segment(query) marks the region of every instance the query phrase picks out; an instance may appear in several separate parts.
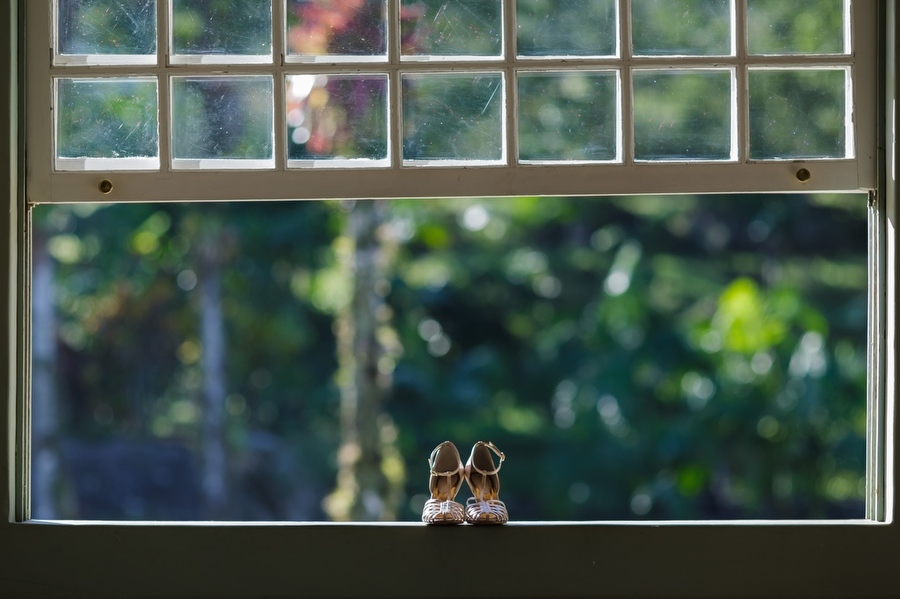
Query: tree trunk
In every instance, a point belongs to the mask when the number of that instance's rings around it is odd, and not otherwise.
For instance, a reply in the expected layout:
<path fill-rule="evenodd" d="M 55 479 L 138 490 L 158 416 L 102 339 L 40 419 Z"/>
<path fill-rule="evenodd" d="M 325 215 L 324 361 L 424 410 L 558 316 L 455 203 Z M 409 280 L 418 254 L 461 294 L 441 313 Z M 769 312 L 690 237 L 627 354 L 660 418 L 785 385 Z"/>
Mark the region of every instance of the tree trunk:
<path fill-rule="evenodd" d="M 337 333 L 338 383 L 340 390 L 341 445 L 338 456 L 337 488 L 326 500 L 325 509 L 334 520 L 345 521 L 394 520 L 396 516 L 405 476 L 402 461 L 396 448 L 396 428 L 383 406 L 389 386 L 389 377 L 379 372 L 379 361 L 386 352 L 378 337 L 379 328 L 388 326 L 383 295 L 378 292 L 386 286 L 385 272 L 388 254 L 377 236 L 383 220 L 383 203 L 375 201 L 357 201 L 348 217 L 344 235 L 351 243 L 353 249 L 344 260 L 345 273 L 352 279 L 351 299 L 337 316 Z"/>
<path fill-rule="evenodd" d="M 57 390 L 56 320 L 53 301 L 53 290 L 54 264 L 46 249 L 46 235 L 35 230 L 33 242 L 32 285 L 32 484 L 31 492 L 32 517 L 42 519 L 54 519 L 59 517 L 54 491 L 60 471 L 59 437 L 59 422 Z"/>
<path fill-rule="evenodd" d="M 221 274 L 223 258 L 223 238 L 220 223 L 214 219 L 203 237 L 199 251 L 198 285 L 200 297 L 201 337 L 203 381 L 202 470 L 202 485 L 209 517 L 214 520 L 228 518 L 227 469 L 224 430 L 224 407 L 226 392 L 225 362 L 226 358 L 224 318 L 221 306 Z"/>

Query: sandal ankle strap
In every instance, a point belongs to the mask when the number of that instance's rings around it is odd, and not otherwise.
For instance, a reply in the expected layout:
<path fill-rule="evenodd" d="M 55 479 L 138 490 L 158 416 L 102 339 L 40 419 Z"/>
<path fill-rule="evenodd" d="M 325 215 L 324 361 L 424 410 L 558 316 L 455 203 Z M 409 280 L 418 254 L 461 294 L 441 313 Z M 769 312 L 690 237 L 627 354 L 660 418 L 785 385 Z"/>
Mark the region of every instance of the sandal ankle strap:
<path fill-rule="evenodd" d="M 459 473 L 462 467 L 460 462 L 457 468 L 443 472 L 438 472 L 434 470 L 435 459 L 440 450 L 451 443 L 450 441 L 445 441 L 438 445 L 432 452 L 428 460 L 431 475 L 448 477 Z"/>
<path fill-rule="evenodd" d="M 505 459 L 505 454 L 491 442 L 478 441 L 475 446 L 480 445 L 485 446 L 495 453 L 499 458 L 499 462 L 496 468 L 491 471 L 483 471 L 475 465 L 474 460 L 471 463 L 471 468 L 480 474 L 487 476 L 491 476 L 497 474 L 500 470 Z"/>

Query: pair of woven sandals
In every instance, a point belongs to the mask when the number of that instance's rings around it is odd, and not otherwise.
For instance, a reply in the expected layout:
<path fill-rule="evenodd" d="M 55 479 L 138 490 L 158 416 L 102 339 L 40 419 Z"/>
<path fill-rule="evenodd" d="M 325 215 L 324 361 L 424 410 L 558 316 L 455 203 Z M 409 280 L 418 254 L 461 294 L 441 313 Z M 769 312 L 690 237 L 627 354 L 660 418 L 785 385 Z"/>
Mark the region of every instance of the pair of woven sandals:
<path fill-rule="evenodd" d="M 424 505 L 422 516 L 423 523 L 437 525 L 452 525 L 466 523 L 478 525 L 495 525 L 504 524 L 509 520 L 506 505 L 498 499 L 500 487 L 498 473 L 505 458 L 504 454 L 490 442 L 477 441 L 465 466 L 461 462 L 460 454 L 452 442 L 446 441 L 436 446 L 429 459 L 430 472 L 429 485 L 431 497 Z M 454 499 L 465 480 L 474 495 L 467 500 L 465 508 Z M 499 457 L 499 464 L 495 467 L 491 451 Z"/>

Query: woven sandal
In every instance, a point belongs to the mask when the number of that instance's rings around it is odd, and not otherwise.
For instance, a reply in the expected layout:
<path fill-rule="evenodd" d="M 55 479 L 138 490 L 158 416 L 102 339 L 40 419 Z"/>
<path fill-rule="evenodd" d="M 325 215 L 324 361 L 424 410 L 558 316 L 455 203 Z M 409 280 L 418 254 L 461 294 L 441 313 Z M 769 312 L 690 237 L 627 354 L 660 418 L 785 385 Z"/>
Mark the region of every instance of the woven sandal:
<path fill-rule="evenodd" d="M 504 503 L 498 499 L 500 486 L 498 473 L 505 458 L 504 454 L 495 446 L 489 442 L 478 441 L 473 447 L 465 468 L 467 482 L 473 494 L 467 501 L 465 514 L 467 522 L 478 525 L 494 525 L 505 524 L 509 519 L 507 509 Z M 499 457 L 500 463 L 495 468 L 491 450 Z"/>
<path fill-rule="evenodd" d="M 431 496 L 424 506 L 421 520 L 427 524 L 442 525 L 449 525 L 462 524 L 465 520 L 465 516 L 463 506 L 454 500 L 463 482 L 465 475 L 459 452 L 453 443 L 446 441 L 437 446 L 433 451 L 429 459 L 430 472 L 429 485 Z"/>

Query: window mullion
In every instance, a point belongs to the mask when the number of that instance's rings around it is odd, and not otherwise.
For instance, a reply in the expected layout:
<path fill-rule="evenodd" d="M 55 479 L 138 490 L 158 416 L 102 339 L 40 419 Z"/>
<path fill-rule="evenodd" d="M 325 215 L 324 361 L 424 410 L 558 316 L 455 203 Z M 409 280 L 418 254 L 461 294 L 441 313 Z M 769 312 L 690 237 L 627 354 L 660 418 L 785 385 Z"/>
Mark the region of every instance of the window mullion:
<path fill-rule="evenodd" d="M 893 451 L 892 434 L 895 404 L 887 395 L 895 385 L 896 369 L 890 358 L 888 348 L 895 347 L 896 266 L 889 271 L 889 261 L 895 265 L 896 239 L 893 229 L 886 224 L 896 220 L 896 178 L 883 169 L 878 175 L 879 190 L 869 192 L 868 238 L 868 323 L 866 460 L 866 518 L 878 522 L 890 522 L 893 517 L 892 489 Z M 879 90 L 878 113 L 878 144 L 885 149 L 884 164 L 887 170 L 896 162 L 893 143 L 886 139 L 888 132 L 895 130 L 896 116 L 891 109 L 896 95 L 896 16 L 894 4 L 878 6 L 877 20 L 886 24 L 884 29 L 879 30 L 879 54 L 886 58 L 881 70 L 884 86 Z M 854 85 L 853 94 L 859 93 L 858 86 Z M 853 27 L 848 28 L 855 31 L 856 23 L 851 21 Z"/>
<path fill-rule="evenodd" d="M 517 166 L 519 158 L 517 72 L 517 47 L 516 8 L 514 0 L 503 0 L 503 25 L 504 29 L 503 40 L 503 49 L 505 61 L 505 97 L 504 102 L 506 114 L 504 116 L 504 128 L 506 159 L 507 166 L 512 167 Z"/>
<path fill-rule="evenodd" d="M 843 0 L 843 14 L 845 23 L 850 23 L 850 26 L 844 28 L 844 52 L 847 54 L 852 54 L 854 45 L 854 41 L 852 32 L 854 27 L 851 4 L 851 0 Z"/>
<path fill-rule="evenodd" d="M 621 63 L 620 92 L 620 106 L 621 116 L 619 120 L 620 134 L 621 158 L 623 165 L 631 165 L 634 161 L 634 131 L 632 67 L 632 33 L 631 0 L 619 0 L 617 4 Z"/>
<path fill-rule="evenodd" d="M 273 102 L 274 150 L 275 170 L 286 170 L 287 150 L 287 126 L 286 121 L 284 57 L 286 53 L 284 39 L 286 28 L 286 21 L 285 0 L 272 0 L 272 6 L 273 88 Z"/>
<path fill-rule="evenodd" d="M 747 57 L 747 29 L 746 22 L 747 0 L 734 0 L 732 7 L 734 14 L 733 26 L 734 48 L 738 63 L 735 74 L 736 83 L 732 105 L 732 122 L 737 124 L 731 128 L 736 136 L 737 154 L 736 158 L 739 163 L 745 163 L 749 156 L 749 91 Z"/>
<path fill-rule="evenodd" d="M 273 65 L 277 67 L 283 67 L 285 63 L 286 46 L 285 42 L 286 26 L 286 0 L 272 0 L 272 41 Z"/>
<path fill-rule="evenodd" d="M 885 200 L 873 191 L 870 195 L 868 221 L 868 317 L 867 394 L 866 463 L 866 519 L 876 521 L 885 521 L 885 401 L 885 323 L 887 316 L 885 303 L 887 270 L 885 260 L 886 244 L 883 214 Z"/>
<path fill-rule="evenodd" d="M 399 170 L 402 163 L 403 129 L 402 124 L 402 105 L 400 60 L 401 56 L 400 21 L 400 0 L 387 0 L 387 24 L 386 29 L 389 76 L 388 89 L 388 137 L 389 159 L 392 170 Z"/>
<path fill-rule="evenodd" d="M 167 69 L 169 62 L 171 36 L 169 35 L 171 16 L 171 1 L 160 1 L 157 6 L 157 71 L 158 99 L 158 136 L 160 168 L 162 172 L 171 172 L 172 160 L 172 148 L 171 141 L 172 129 L 170 125 L 171 109 L 171 101 L 169 79 Z"/>

